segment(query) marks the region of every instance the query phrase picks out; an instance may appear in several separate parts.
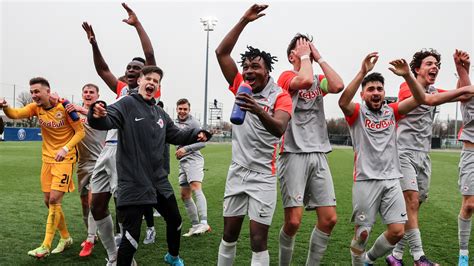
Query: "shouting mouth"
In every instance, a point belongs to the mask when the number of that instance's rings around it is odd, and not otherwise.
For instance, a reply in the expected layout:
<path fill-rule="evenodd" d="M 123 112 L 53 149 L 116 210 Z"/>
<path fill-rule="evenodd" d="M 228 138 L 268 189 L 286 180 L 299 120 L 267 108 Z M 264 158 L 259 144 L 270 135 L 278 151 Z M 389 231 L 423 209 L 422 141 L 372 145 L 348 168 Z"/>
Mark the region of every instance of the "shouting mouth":
<path fill-rule="evenodd" d="M 146 95 L 152 97 L 154 92 L 155 88 L 153 85 L 149 84 L 150 85 L 147 85 L 145 89 L 146 93 Z"/>

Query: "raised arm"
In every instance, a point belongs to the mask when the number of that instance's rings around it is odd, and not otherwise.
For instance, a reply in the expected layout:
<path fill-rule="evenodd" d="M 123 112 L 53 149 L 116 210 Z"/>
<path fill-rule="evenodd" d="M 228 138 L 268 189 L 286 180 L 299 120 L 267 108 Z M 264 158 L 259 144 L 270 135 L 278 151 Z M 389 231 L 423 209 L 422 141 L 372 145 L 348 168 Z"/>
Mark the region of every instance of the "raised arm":
<path fill-rule="evenodd" d="M 314 81 L 314 75 L 312 65 L 310 58 L 311 52 L 310 43 L 301 37 L 300 39 L 298 39 L 294 50 L 290 52 L 300 59 L 300 68 L 297 73 L 297 74 L 291 81 L 289 87 L 289 92 L 292 94 L 298 90 L 303 89 L 310 89 Z"/>
<path fill-rule="evenodd" d="M 96 39 L 95 34 L 91 25 L 90 26 L 87 22 L 83 22 L 82 26 L 87 35 L 87 37 L 92 47 L 94 64 L 96 70 L 98 74 L 111 90 L 116 94 L 116 89 L 118 80 L 111 72 L 100 51 Z"/>
<path fill-rule="evenodd" d="M 107 130 L 120 128 L 123 123 L 123 117 L 119 111 L 119 108 L 117 108 L 119 101 L 109 106 L 107 106 L 105 102 L 101 101 L 97 101 L 97 102 L 91 105 L 89 110 L 87 119 L 90 126 L 95 129 L 102 130 Z"/>
<path fill-rule="evenodd" d="M 216 49 L 215 51 L 219 65 L 224 76 L 229 84 L 232 84 L 237 73 L 238 73 L 238 69 L 236 63 L 231 57 L 231 53 L 241 33 L 248 23 L 253 21 L 265 15 L 262 11 L 266 9 L 269 5 L 260 5 L 254 4 L 246 11 L 242 17 L 238 22 L 227 34 Z"/>
<path fill-rule="evenodd" d="M 344 84 L 342 79 L 339 75 L 328 63 L 328 62 L 323 59 L 322 58 L 319 52 L 316 48 L 313 43 L 310 43 L 311 52 L 312 56 L 320 66 L 327 80 L 328 84 L 328 93 L 337 93 L 341 92 L 344 88 Z"/>
<path fill-rule="evenodd" d="M 171 144 L 178 145 L 189 145 L 193 143 L 200 142 L 205 142 L 209 140 L 212 135 L 208 131 L 197 128 L 193 128 L 181 129 L 175 125 L 169 116 L 165 113 L 164 118 L 166 125 L 166 142 Z"/>
<path fill-rule="evenodd" d="M 364 59 L 360 70 L 355 77 L 344 90 L 338 102 L 339 105 L 345 116 L 352 116 L 355 110 L 355 104 L 352 100 L 361 84 L 363 80 L 367 73 L 373 69 L 379 57 L 377 52 L 373 52 L 368 54 Z"/>
<path fill-rule="evenodd" d="M 471 85 L 471 82 L 469 76 L 470 62 L 470 58 L 468 53 L 464 51 L 458 50 L 456 49 L 454 54 L 453 56 L 458 76 L 457 88 L 458 88 Z"/>
<path fill-rule="evenodd" d="M 410 73 L 408 65 L 404 59 L 395 60 L 389 63 L 396 68 L 388 68 L 397 75 L 403 76 L 407 83 L 413 96 L 418 103 L 426 105 L 433 106 L 439 105 L 444 103 L 458 100 L 463 97 L 468 97 L 465 99 L 469 99 L 470 95 L 474 94 L 474 86 L 467 86 L 460 88 L 456 90 L 451 90 L 441 93 L 431 94 L 427 94 L 419 83 L 415 79 Z M 403 113 L 399 110 L 402 115 Z"/>
<path fill-rule="evenodd" d="M 31 107 L 33 106 L 30 104 L 25 106 L 21 108 L 10 108 L 7 102 L 4 98 L 0 98 L 0 108 L 2 108 L 6 116 L 12 119 L 19 119 L 28 118 L 33 116 L 36 115 Z"/>
<path fill-rule="evenodd" d="M 123 3 L 122 4 L 122 5 L 125 9 L 127 12 L 129 17 L 127 19 L 123 19 L 122 21 L 136 28 L 142 47 L 145 57 L 145 61 L 146 59 L 145 65 L 151 65 L 156 66 L 156 61 L 155 59 L 153 47 L 149 37 L 143 27 L 141 23 L 135 13 L 127 4 Z"/>
<path fill-rule="evenodd" d="M 399 114 L 404 115 L 408 113 L 414 109 L 420 104 L 426 101 L 425 99 L 427 94 L 425 92 L 422 86 L 416 80 L 412 75 L 410 71 L 409 67 L 407 63 L 404 59 L 397 59 L 399 60 L 394 60 L 389 63 L 394 66 L 389 68 L 395 75 L 402 76 L 405 80 L 413 96 L 408 98 L 404 100 L 399 103 L 398 110 Z"/>

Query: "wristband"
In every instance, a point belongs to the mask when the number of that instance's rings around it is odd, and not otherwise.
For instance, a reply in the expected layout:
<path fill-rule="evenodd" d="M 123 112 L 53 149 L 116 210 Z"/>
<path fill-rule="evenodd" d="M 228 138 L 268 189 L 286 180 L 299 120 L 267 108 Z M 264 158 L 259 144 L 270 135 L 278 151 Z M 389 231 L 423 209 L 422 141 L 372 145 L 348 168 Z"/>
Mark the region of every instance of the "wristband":
<path fill-rule="evenodd" d="M 320 65 L 325 62 L 327 62 L 321 57 L 318 61 L 317 59 L 317 63 Z"/>
<path fill-rule="evenodd" d="M 301 61 L 305 59 L 310 59 L 309 55 L 304 55 L 300 57 L 300 59 Z"/>
<path fill-rule="evenodd" d="M 66 152 L 67 154 L 69 151 L 69 150 L 67 146 L 64 146 L 63 148 Z"/>

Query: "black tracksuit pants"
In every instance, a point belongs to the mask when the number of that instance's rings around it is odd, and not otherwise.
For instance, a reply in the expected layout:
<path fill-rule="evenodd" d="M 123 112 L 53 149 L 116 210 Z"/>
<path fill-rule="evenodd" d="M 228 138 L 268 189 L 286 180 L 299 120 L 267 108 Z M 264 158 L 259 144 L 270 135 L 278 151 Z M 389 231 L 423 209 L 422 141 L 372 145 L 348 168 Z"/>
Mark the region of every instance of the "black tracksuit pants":
<path fill-rule="evenodd" d="M 181 231 L 182 219 L 180 214 L 175 196 L 173 195 L 167 198 L 157 192 L 157 205 L 137 205 L 123 206 L 119 208 L 121 215 L 123 218 L 123 229 L 124 233 L 118 252 L 117 265 L 122 265 L 127 266 L 131 265 L 134 254 L 137 250 L 140 237 L 142 218 L 144 214 L 150 206 L 155 207 L 165 220 L 167 228 L 166 229 L 166 235 L 168 247 L 168 252 L 173 256 L 178 256 L 179 254 Z"/>

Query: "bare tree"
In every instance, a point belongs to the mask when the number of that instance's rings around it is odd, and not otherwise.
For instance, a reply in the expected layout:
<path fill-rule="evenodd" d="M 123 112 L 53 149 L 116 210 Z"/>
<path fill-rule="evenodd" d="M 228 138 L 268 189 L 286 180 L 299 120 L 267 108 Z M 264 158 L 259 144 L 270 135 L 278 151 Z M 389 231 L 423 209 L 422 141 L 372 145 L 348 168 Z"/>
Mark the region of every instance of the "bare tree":
<path fill-rule="evenodd" d="M 23 107 L 33 102 L 32 98 L 29 92 L 23 91 L 17 96 L 17 102 L 21 105 L 19 106 Z M 27 127 L 37 127 L 39 126 L 38 122 L 38 118 L 35 116 L 36 117 L 27 118 L 22 120 L 21 122 L 22 126 Z"/>
<path fill-rule="evenodd" d="M 327 128 L 329 136 L 330 135 L 335 135 L 348 136 L 350 135 L 349 130 L 349 128 L 345 119 L 346 118 L 335 118 L 337 119 L 332 118 L 328 120 L 326 120 L 327 124 Z"/>

